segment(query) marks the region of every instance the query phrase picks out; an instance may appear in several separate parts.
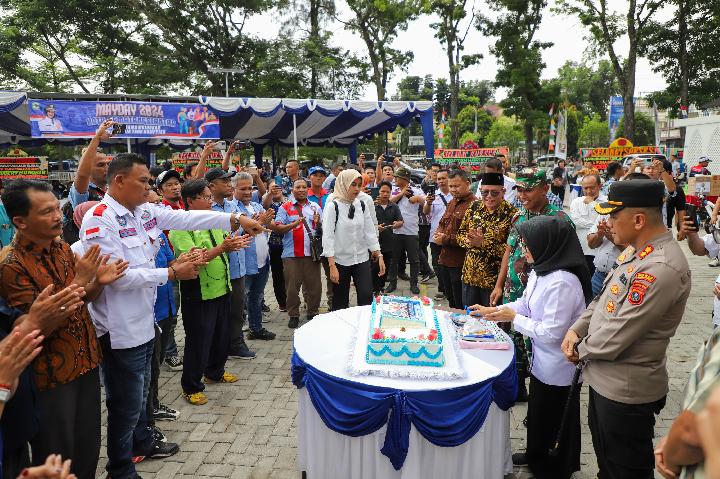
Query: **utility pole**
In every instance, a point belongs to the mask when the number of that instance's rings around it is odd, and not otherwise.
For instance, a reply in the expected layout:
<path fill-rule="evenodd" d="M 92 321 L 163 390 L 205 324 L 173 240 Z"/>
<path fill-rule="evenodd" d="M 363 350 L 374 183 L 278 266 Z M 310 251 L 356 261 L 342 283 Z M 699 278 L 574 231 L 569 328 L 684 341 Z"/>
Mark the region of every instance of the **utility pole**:
<path fill-rule="evenodd" d="M 226 97 L 229 97 L 229 83 L 228 78 L 230 73 L 243 73 L 244 71 L 243 69 L 223 68 L 216 67 L 212 67 L 207 70 L 212 73 L 223 73 L 225 76 L 225 89 Z"/>

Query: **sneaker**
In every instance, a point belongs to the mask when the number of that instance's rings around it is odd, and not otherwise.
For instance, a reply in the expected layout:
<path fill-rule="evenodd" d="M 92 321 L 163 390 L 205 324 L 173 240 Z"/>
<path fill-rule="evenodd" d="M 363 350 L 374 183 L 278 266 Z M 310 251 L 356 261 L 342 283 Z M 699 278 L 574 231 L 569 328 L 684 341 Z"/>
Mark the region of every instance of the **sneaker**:
<path fill-rule="evenodd" d="M 160 404 L 157 409 L 153 409 L 153 418 L 156 420 L 163 420 L 172 421 L 176 420 L 179 416 L 179 412 L 167 406 Z"/>
<path fill-rule="evenodd" d="M 208 384 L 221 383 L 233 383 L 238 381 L 239 379 L 238 377 L 226 371 L 220 379 L 216 380 L 205 377 L 203 379 L 204 382 Z"/>
<path fill-rule="evenodd" d="M 297 317 L 291 317 L 289 320 L 288 324 L 288 328 L 294 329 L 298 327 L 299 325 L 299 318 Z"/>
<path fill-rule="evenodd" d="M 170 370 L 175 371 L 179 371 L 183 369 L 183 363 L 182 359 L 178 356 L 169 356 L 165 359 L 165 363 Z"/>
<path fill-rule="evenodd" d="M 383 291 L 383 292 L 387 294 L 392 293 L 397 289 L 397 285 L 396 282 L 391 282 L 387 284 Z"/>
<path fill-rule="evenodd" d="M 414 295 L 420 294 L 420 292 L 419 288 L 417 284 L 411 284 L 410 286 L 410 290 L 412 294 L 416 294 Z"/>
<path fill-rule="evenodd" d="M 246 344 L 242 343 L 237 347 L 230 350 L 228 357 L 230 358 L 246 360 L 251 360 L 256 357 L 256 353 L 250 350 Z"/>
<path fill-rule="evenodd" d="M 715 258 L 709 262 L 708 265 L 708 266 L 712 267 L 716 267 L 720 266 L 720 258 Z"/>
<path fill-rule="evenodd" d="M 148 426 L 149 430 L 150 430 L 152 435 L 155 442 L 167 442 L 167 438 L 157 426 Z"/>
<path fill-rule="evenodd" d="M 409 277 L 405 272 L 399 272 L 397 276 L 398 276 L 398 278 L 405 281 L 409 281 L 410 278 Z"/>
<path fill-rule="evenodd" d="M 282 312 L 287 312 L 287 307 L 283 305 L 284 306 L 279 306 L 279 311 Z"/>
<path fill-rule="evenodd" d="M 208 399 L 205 394 L 201 392 L 189 394 L 183 393 L 182 395 L 190 404 L 195 405 L 203 405 L 207 403 Z"/>
<path fill-rule="evenodd" d="M 276 338 L 276 334 L 269 331 L 264 328 L 259 329 L 261 330 L 255 331 L 250 331 L 247 336 L 247 339 L 252 340 L 272 340 Z"/>
<path fill-rule="evenodd" d="M 444 293 L 440 292 L 437 292 L 435 296 L 434 295 L 434 300 L 437 301 L 441 301 L 445 299 L 445 297 Z"/>
<path fill-rule="evenodd" d="M 146 459 L 155 459 L 166 458 L 176 454 L 179 450 L 178 444 L 169 442 L 160 442 L 156 441 L 153 445 L 151 451 L 147 454 L 145 456 Z"/>
<path fill-rule="evenodd" d="M 524 453 L 516 453 L 512 454 L 512 461 L 514 465 L 526 465 L 528 464 L 526 454 Z"/>
<path fill-rule="evenodd" d="M 429 283 L 432 279 L 436 277 L 436 276 L 434 272 L 431 272 L 425 275 L 420 279 L 420 283 Z"/>
<path fill-rule="evenodd" d="M 263 303 L 262 308 L 262 312 L 265 313 L 269 313 L 271 311 L 270 307 Z"/>

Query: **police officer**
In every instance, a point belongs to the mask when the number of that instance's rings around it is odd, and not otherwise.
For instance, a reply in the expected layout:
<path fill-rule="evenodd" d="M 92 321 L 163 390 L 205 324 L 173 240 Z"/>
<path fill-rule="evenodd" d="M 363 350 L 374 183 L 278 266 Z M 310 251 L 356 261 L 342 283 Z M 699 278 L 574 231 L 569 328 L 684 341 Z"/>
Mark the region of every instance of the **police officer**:
<path fill-rule="evenodd" d="M 103 254 L 130 262 L 126 275 L 104 290 L 89 307 L 103 353 L 103 370 L 108 416 L 108 433 L 107 438 L 108 460 L 106 468 L 112 478 L 136 478 L 136 473 L 132 458 L 138 456 L 157 458 L 170 456 L 179 450 L 176 444 L 156 441 L 146 427 L 145 406 L 149 385 L 154 336 L 154 307 L 156 288 L 169 280 L 193 279 L 197 276 L 199 263 L 185 262 L 165 268 L 155 268 L 155 257 L 160 246 L 159 236 L 163 229 L 180 229 L 184 230 L 213 229 L 235 230 L 241 227 L 248 233 L 256 234 L 264 230 L 257 222 L 247 217 L 213 211 L 191 212 L 176 210 L 147 203 L 150 175 L 144 159 L 132 153 L 121 153 L 112 160 L 108 168 L 109 189 L 101 203 L 88 211 L 83 220 L 80 235 L 85 250 L 98 243 Z"/>
<path fill-rule="evenodd" d="M 669 342 L 682 318 L 691 286 L 690 272 L 687 261 L 678 244 L 664 225 L 661 213 L 664 193 L 663 183 L 651 180 L 627 180 L 611 185 L 607 202 L 596 205 L 597 213 L 610 215 L 609 223 L 615 244 L 627 245 L 626 249 L 620 254 L 597 296 L 567 333 L 561 347 L 571 362 L 586 361 L 584 380 L 590 385 L 588 420 L 599 468 L 599 479 L 652 479 L 654 467 L 653 444 L 655 417 L 663 409 L 668 389 L 668 377 L 666 369 L 666 352 Z"/>

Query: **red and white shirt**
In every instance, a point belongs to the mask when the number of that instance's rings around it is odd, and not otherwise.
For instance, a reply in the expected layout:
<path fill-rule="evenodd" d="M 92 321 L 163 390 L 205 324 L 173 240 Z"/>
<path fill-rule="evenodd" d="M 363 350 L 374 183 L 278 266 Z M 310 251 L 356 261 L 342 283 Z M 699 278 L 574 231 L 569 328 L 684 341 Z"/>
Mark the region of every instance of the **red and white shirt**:
<path fill-rule="evenodd" d="M 300 209 L 307 224 L 307 228 L 301 223 L 283 236 L 283 247 L 282 258 L 309 257 L 311 256 L 310 238 L 308 232 L 309 227 L 313 235 L 315 235 L 322 216 L 322 211 L 319 205 L 311 201 L 306 201 L 301 207 L 294 198 L 290 201 L 285 203 L 278 209 L 275 220 L 277 224 L 289 224 L 300 218 Z"/>

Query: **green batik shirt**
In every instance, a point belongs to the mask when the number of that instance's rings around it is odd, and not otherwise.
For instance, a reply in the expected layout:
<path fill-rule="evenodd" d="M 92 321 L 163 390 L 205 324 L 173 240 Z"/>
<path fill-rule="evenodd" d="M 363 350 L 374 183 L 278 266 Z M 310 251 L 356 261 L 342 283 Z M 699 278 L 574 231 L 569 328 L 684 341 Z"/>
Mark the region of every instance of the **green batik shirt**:
<path fill-rule="evenodd" d="M 507 243 L 511 250 L 508 265 L 508 271 L 504 287 L 504 302 L 507 303 L 515 301 L 521 297 L 524 291 L 531 267 L 529 266 L 520 246 L 520 239 L 518 227 L 523 223 L 535 216 L 545 215 L 550 216 L 558 216 L 564 218 L 574 227 L 572 220 L 564 211 L 553 205 L 549 204 L 538 213 L 532 213 L 522 207 L 513 217 Z"/>

